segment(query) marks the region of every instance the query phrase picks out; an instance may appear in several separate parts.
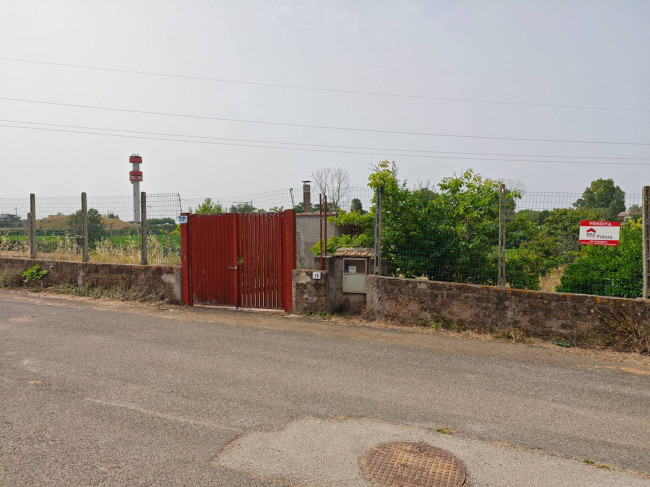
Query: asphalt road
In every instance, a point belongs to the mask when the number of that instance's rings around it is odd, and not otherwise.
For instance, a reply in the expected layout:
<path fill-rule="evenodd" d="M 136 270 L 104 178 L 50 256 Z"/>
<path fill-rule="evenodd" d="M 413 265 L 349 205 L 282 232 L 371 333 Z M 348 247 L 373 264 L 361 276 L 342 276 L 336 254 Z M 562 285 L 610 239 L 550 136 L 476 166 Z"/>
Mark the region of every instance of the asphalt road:
<path fill-rule="evenodd" d="M 614 361 L 611 356 L 545 347 L 345 325 L 266 314 L 199 308 L 156 308 L 151 306 L 0 291 L 0 486 L 266 485 L 371 485 L 358 478 L 358 454 L 381 441 L 422 438 L 457 455 L 466 464 L 469 485 L 650 485 L 650 366 L 647 362 Z M 585 458 L 615 468 L 611 470 L 583 464 Z M 435 433 L 436 428 L 450 427 L 452 435 Z"/>

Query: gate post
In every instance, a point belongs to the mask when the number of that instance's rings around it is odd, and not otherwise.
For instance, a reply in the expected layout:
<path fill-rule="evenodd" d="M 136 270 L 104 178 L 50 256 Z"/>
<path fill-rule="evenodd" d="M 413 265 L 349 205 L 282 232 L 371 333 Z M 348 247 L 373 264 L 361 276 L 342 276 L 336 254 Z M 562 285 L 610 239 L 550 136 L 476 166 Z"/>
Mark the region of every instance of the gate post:
<path fill-rule="evenodd" d="M 292 291 L 292 272 L 296 265 L 296 214 L 295 210 L 286 210 L 283 212 L 282 225 L 282 239 L 283 245 L 282 252 L 283 261 L 282 284 L 283 307 L 284 311 L 288 313 L 292 310 L 292 304 L 293 300 Z"/>
<path fill-rule="evenodd" d="M 181 249 L 181 288 L 182 290 L 181 297 L 184 304 L 191 306 L 193 305 L 190 270 L 191 257 L 189 251 L 189 237 L 190 213 L 181 213 L 181 217 L 185 217 L 185 223 L 180 223 Z"/>

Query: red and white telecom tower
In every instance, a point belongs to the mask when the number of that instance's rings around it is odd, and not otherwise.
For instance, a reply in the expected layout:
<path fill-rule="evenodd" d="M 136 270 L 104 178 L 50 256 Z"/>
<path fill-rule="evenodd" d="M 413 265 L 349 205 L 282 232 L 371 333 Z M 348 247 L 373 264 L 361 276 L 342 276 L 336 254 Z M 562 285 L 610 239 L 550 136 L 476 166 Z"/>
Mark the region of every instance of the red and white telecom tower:
<path fill-rule="evenodd" d="M 132 154 L 129 158 L 129 162 L 133 165 L 133 169 L 129 173 L 129 180 L 131 181 L 133 188 L 133 211 L 134 217 L 133 219 L 134 223 L 141 223 L 141 213 L 140 190 L 140 183 L 143 179 L 143 174 L 140 169 L 140 165 L 142 162 L 142 157 L 137 154 Z"/>

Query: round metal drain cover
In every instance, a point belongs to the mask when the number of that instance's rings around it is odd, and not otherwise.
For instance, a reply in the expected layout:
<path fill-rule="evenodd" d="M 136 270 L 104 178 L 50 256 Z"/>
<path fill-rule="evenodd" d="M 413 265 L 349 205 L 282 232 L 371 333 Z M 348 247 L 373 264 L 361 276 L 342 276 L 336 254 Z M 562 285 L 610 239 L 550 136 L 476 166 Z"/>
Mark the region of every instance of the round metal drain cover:
<path fill-rule="evenodd" d="M 385 444 L 374 448 L 363 455 L 360 460 L 362 473 L 367 479 L 380 486 L 395 487 L 461 487 L 465 481 L 466 475 L 464 466 L 456 457 L 445 451 L 424 443 L 406 442 L 399 442 Z"/>

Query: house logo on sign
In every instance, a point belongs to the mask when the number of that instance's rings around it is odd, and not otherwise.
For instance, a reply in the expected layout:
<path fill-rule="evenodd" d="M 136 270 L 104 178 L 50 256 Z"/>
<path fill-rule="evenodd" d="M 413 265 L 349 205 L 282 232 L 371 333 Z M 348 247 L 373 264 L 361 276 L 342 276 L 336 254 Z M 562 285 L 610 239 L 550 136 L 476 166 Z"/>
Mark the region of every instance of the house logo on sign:
<path fill-rule="evenodd" d="M 592 228 L 589 228 L 586 233 L 588 237 L 596 237 L 596 230 Z"/>

